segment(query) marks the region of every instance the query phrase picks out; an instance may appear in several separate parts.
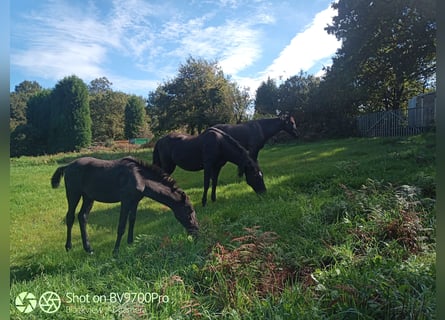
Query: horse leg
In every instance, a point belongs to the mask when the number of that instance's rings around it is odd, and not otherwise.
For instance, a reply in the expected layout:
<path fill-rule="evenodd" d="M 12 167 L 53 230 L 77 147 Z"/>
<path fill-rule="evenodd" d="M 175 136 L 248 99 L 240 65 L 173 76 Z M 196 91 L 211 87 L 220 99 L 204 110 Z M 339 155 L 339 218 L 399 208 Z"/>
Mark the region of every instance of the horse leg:
<path fill-rule="evenodd" d="M 119 221 L 117 232 L 117 237 L 113 251 L 113 254 L 116 255 L 118 254 L 120 245 L 121 239 L 125 231 L 126 225 L 129 209 L 129 205 L 126 203 L 122 202 L 121 205 Z"/>
<path fill-rule="evenodd" d="M 94 202 L 95 201 L 85 196 L 83 196 L 83 201 L 80 212 L 78 213 L 78 217 L 81 234 L 83 246 L 84 249 L 87 253 L 92 254 L 93 252 L 89 242 L 88 235 L 86 228 L 89 213 L 91 210 Z"/>
<path fill-rule="evenodd" d="M 251 149 L 250 154 L 251 158 L 257 163 L 258 163 L 258 156 L 260 149 L 261 148 L 255 147 Z"/>
<path fill-rule="evenodd" d="M 81 196 L 77 194 L 69 194 L 69 192 L 67 192 L 68 208 L 68 210 L 66 214 L 67 236 L 65 247 L 66 251 L 69 251 L 72 247 L 71 232 L 72 228 L 75 218 L 75 211 Z"/>
<path fill-rule="evenodd" d="M 212 186 L 211 199 L 214 203 L 216 200 L 216 190 L 219 174 L 222 167 L 223 166 L 216 166 L 218 167 L 214 168 L 212 175 Z"/>
<path fill-rule="evenodd" d="M 212 170 L 206 166 L 204 168 L 204 188 L 202 198 L 202 203 L 203 207 L 206 205 L 207 201 L 207 195 L 210 183 L 211 173 Z"/>
<path fill-rule="evenodd" d="M 176 164 L 174 162 L 170 162 L 172 163 L 167 164 L 165 169 L 163 169 L 167 174 L 171 175 L 174 171 L 176 167 Z"/>
<path fill-rule="evenodd" d="M 134 227 L 136 218 L 136 215 L 138 203 L 137 201 L 133 206 L 132 204 L 129 214 L 129 222 L 128 237 L 127 242 L 128 244 L 132 244 L 134 239 L 133 236 Z"/>
<path fill-rule="evenodd" d="M 171 158 L 161 157 L 162 160 L 161 161 L 159 167 L 161 167 L 163 171 L 170 175 L 172 174 L 176 167 L 176 165 L 174 161 Z"/>

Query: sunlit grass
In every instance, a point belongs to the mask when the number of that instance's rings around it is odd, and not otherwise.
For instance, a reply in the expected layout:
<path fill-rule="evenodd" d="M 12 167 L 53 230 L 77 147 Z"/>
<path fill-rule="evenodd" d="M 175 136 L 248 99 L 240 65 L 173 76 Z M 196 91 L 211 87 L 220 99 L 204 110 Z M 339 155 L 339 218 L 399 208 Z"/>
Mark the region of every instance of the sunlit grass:
<path fill-rule="evenodd" d="M 259 159 L 268 191 L 259 197 L 236 172 L 236 166 L 228 163 L 222 170 L 217 192 L 217 201 L 201 206 L 203 173 L 177 170 L 172 174 L 179 186 L 187 192 L 195 207 L 201 229 L 200 236 L 196 242 L 189 238 L 168 208 L 150 199 L 143 199 L 139 205 L 135 229 L 135 243 L 129 247 L 124 236 L 119 257 L 112 257 L 120 205 L 95 203 L 88 224 L 90 241 L 95 253 L 91 256 L 83 252 L 77 220 L 73 229 L 73 249 L 67 254 L 64 248 L 66 230 L 64 219 L 67 208 L 63 183 L 59 189 L 51 189 L 50 178 L 57 166 L 79 157 L 79 153 L 11 159 L 10 216 L 11 314 L 14 319 L 41 319 L 52 318 L 38 309 L 29 314 L 22 314 L 14 307 L 14 298 L 24 290 L 38 295 L 50 290 L 62 295 L 62 307 L 57 313 L 58 319 L 130 319 L 129 311 L 140 312 L 140 318 L 208 319 L 225 318 L 232 319 L 287 318 L 304 319 L 329 318 L 385 318 L 404 319 L 412 315 L 419 319 L 431 317 L 435 311 L 435 165 L 434 134 L 406 138 L 333 140 L 314 143 L 294 143 L 270 146 L 261 151 Z M 117 303 L 70 303 L 65 295 L 69 292 L 94 295 L 127 292 L 153 292 L 170 297 L 168 303 L 132 303 L 124 305 Z M 91 155 L 107 159 L 123 157 L 124 153 L 102 152 Z M 132 154 L 151 163 L 151 150 L 139 150 Z M 402 184 L 417 189 L 412 199 L 400 192 Z M 270 232 L 277 236 L 272 240 L 267 236 Z M 270 282 L 274 277 L 285 282 Z M 258 281 L 265 273 L 271 276 Z"/>

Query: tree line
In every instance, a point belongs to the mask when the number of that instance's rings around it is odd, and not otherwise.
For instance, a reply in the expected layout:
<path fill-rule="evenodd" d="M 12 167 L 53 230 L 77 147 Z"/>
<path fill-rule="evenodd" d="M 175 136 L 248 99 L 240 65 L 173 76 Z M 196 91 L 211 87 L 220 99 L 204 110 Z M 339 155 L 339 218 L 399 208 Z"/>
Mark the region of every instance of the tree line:
<path fill-rule="evenodd" d="M 258 87 L 253 98 L 249 95 L 249 88 L 242 87 L 225 74 L 216 61 L 190 57 L 179 66 L 177 75 L 172 79 L 166 80 L 144 98 L 113 91 L 109 80 L 104 77 L 92 81 L 88 86 L 76 76 L 65 77 L 52 90 L 44 89 L 36 82 L 25 81 L 16 87 L 10 98 L 11 104 L 10 128 L 11 134 L 11 155 L 36 154 L 76 150 L 95 142 L 102 142 L 148 135 L 160 136 L 170 131 L 179 130 L 196 134 L 217 123 L 239 123 L 251 118 L 274 116 L 281 112 L 289 112 L 295 117 L 303 137 L 312 138 L 349 136 L 355 134 L 355 119 L 360 113 L 406 108 L 408 99 L 413 96 L 435 90 L 436 58 L 436 31 L 435 1 L 431 0 L 339 0 L 331 5 L 337 10 L 337 14 L 325 30 L 343 43 L 333 58 L 331 66 L 324 68 L 325 76 L 317 77 L 301 72 L 281 81 L 269 78 Z"/>
<path fill-rule="evenodd" d="M 129 139 L 148 135 L 149 129 L 144 98 L 111 90 L 112 83 L 104 77 L 93 80 L 88 86 L 78 76 L 72 75 L 60 80 L 53 89 L 43 89 L 36 81 L 24 81 L 15 87 L 15 91 L 10 94 L 10 156 L 50 154 L 59 152 L 78 151 L 83 148 L 90 146 L 92 142 L 100 142 L 104 143 L 118 139 Z"/>

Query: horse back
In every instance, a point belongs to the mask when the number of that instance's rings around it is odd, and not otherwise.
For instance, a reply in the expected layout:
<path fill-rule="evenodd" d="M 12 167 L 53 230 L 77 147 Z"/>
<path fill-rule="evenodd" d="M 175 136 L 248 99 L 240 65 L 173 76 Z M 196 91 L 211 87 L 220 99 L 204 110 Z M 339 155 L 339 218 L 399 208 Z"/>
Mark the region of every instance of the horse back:
<path fill-rule="evenodd" d="M 257 146 L 263 135 L 261 128 L 257 123 L 253 121 L 249 121 L 249 122 L 238 124 L 233 125 L 229 124 L 220 124 L 213 126 L 225 132 L 231 136 L 241 144 L 245 148 L 249 150 L 252 148 Z"/>
<path fill-rule="evenodd" d="M 176 165 L 187 171 L 197 171 L 202 170 L 202 152 L 203 144 L 202 137 L 185 134 L 175 133 L 170 133 L 157 141 L 155 146 L 153 163 L 158 165 L 169 173 L 169 167 Z"/>
<path fill-rule="evenodd" d="M 120 202 L 124 196 L 127 197 L 132 195 L 137 198 L 137 194 L 142 192 L 144 188 L 138 187 L 141 183 L 138 179 L 140 179 L 139 175 L 135 172 L 135 168 L 121 162 L 121 160 L 104 160 L 88 157 L 84 157 L 76 160 L 69 164 L 65 170 L 65 185 L 68 192 L 84 195 L 92 199 L 100 202 L 111 203 Z"/>

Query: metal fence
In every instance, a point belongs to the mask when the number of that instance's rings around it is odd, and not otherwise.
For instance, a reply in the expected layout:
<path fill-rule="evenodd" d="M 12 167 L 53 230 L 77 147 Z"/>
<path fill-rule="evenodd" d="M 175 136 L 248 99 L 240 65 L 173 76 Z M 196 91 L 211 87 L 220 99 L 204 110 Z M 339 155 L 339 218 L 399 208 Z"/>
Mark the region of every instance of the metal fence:
<path fill-rule="evenodd" d="M 357 124 L 360 135 L 371 137 L 402 136 L 417 134 L 430 130 L 431 128 L 435 126 L 435 105 L 399 110 L 395 110 L 372 113 L 357 117 Z"/>
<path fill-rule="evenodd" d="M 427 131 L 435 126 L 436 106 L 436 92 L 432 92 L 411 98 L 408 102 L 408 109 L 404 109 L 379 112 L 362 115 L 357 118 L 357 125 L 359 132 L 362 136 L 378 136 L 382 137 L 389 136 L 403 136 L 417 134 Z"/>

